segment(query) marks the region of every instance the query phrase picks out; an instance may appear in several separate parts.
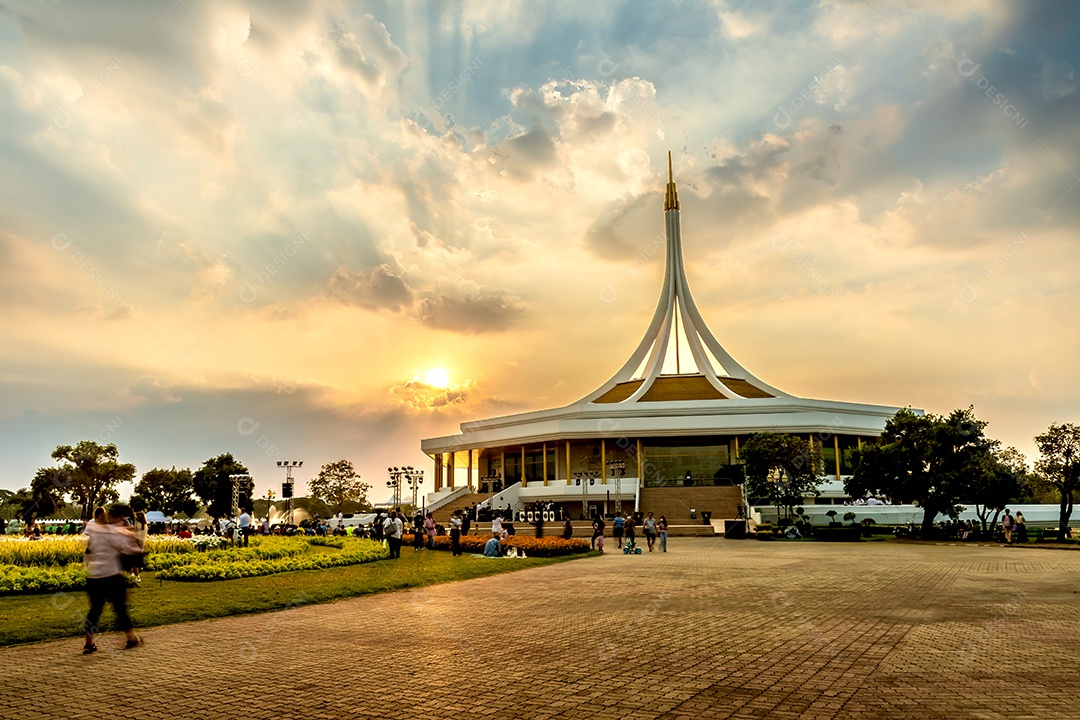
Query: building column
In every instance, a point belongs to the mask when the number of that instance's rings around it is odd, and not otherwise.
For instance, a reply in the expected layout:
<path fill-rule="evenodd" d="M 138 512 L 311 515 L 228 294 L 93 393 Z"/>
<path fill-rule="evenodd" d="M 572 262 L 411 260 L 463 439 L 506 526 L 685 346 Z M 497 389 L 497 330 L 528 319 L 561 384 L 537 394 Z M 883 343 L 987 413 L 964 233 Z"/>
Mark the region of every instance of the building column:
<path fill-rule="evenodd" d="M 548 486 L 547 469 L 547 462 L 546 443 L 542 443 L 542 466 L 543 486 Z"/>
<path fill-rule="evenodd" d="M 448 486 L 452 491 L 455 487 L 456 451 L 451 451 L 448 455 L 448 462 L 447 466 L 448 478 Z"/>
<path fill-rule="evenodd" d="M 566 484 L 568 487 L 571 483 L 570 456 L 570 442 L 568 439 L 566 442 Z"/>
<path fill-rule="evenodd" d="M 607 477 L 608 473 L 606 465 L 606 441 L 602 437 L 601 442 L 601 466 L 602 470 L 601 475 L 601 484 L 607 484 Z"/>
<path fill-rule="evenodd" d="M 527 481 L 525 461 L 525 447 L 523 444 L 521 447 L 520 459 L 521 479 L 521 487 L 524 488 L 527 486 Z"/>
<path fill-rule="evenodd" d="M 467 470 L 467 486 L 470 492 L 474 492 L 475 490 L 473 479 L 473 449 L 468 449 Z"/>
<path fill-rule="evenodd" d="M 643 471 L 642 448 L 640 437 L 636 441 L 637 476 L 639 486 L 643 487 L 643 476 L 642 478 Z"/>
<path fill-rule="evenodd" d="M 434 468 L 433 475 L 434 491 L 437 492 L 441 489 L 443 480 L 442 465 L 442 453 L 437 453 L 433 455 Z"/>
<path fill-rule="evenodd" d="M 837 481 L 840 482 L 841 470 L 840 453 L 838 435 L 834 435 L 834 454 L 836 474 Z"/>

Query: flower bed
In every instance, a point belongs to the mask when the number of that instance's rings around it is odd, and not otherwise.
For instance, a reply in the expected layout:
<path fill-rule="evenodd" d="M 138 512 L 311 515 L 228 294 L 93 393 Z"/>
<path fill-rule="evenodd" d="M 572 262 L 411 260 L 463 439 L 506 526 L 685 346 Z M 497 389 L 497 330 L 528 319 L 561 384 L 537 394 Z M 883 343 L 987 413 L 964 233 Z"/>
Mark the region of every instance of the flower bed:
<path fill-rule="evenodd" d="M 505 547 L 514 547 L 524 551 L 528 557 L 555 557 L 590 551 L 590 542 L 580 538 L 573 538 L 569 540 L 554 536 L 539 538 L 515 535 L 509 537 L 501 543 Z M 461 537 L 461 547 L 463 552 L 479 554 L 483 551 L 484 546 L 491 536 L 487 535 L 469 535 Z M 450 536 L 435 536 L 435 550 L 450 550 Z M 413 535 L 403 535 L 403 546 L 410 546 L 413 541 Z"/>
<path fill-rule="evenodd" d="M 212 581 L 265 575 L 302 570 L 309 570 L 360 564 L 388 558 L 388 550 L 379 542 L 358 540 L 347 549 L 337 553 L 303 554 L 271 560 L 247 560 L 186 564 L 162 570 L 157 577 L 161 579 L 184 581 Z"/>
<path fill-rule="evenodd" d="M 0 565 L 6 565 L 26 567 L 39 566 L 65 566 L 71 563 L 81 562 L 86 546 L 85 536 L 74 536 L 54 537 L 46 536 L 38 541 L 21 538 L 0 538 Z"/>
<path fill-rule="evenodd" d="M 13 565 L 0 565 L 0 595 L 29 594 L 55 592 L 82 589 L 86 584 L 86 576 L 81 564 L 73 563 L 66 566 L 47 567 L 37 566 L 24 567 Z"/>
<path fill-rule="evenodd" d="M 148 538 L 144 570 L 159 572 L 163 579 L 212 580 L 263 575 L 281 572 L 356 564 L 386 557 L 387 553 L 381 544 L 370 541 L 295 537 L 253 538 L 249 548 L 232 547 L 226 541 L 206 543 L 188 539 L 154 536 Z M 85 573 L 81 564 L 86 548 L 85 535 L 44 541 L 16 539 L 0 541 L 0 595 L 25 594 L 78 590 L 86 586 Z M 321 545 L 338 551 L 312 553 L 312 545 Z"/>

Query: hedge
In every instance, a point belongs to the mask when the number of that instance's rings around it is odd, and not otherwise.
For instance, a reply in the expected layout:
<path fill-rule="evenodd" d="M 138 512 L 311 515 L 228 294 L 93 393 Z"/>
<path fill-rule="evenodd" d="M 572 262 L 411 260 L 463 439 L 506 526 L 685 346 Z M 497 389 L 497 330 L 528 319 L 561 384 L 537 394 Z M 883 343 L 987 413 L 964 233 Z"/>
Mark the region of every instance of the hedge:
<path fill-rule="evenodd" d="M 388 551 L 381 543 L 361 540 L 362 545 L 337 553 L 295 555 L 273 560 L 253 560 L 226 562 L 185 564 L 163 570 L 157 574 L 158 579 L 197 582 L 222 580 L 267 575 L 285 572 L 319 569 L 360 564 L 388 558 Z"/>
<path fill-rule="evenodd" d="M 514 535 L 506 538 L 502 543 L 504 547 L 514 547 L 524 551 L 528 557 L 554 557 L 587 552 L 591 549 L 589 541 L 579 538 L 565 539 L 555 536 L 537 538 L 528 536 Z M 492 535 L 466 535 L 461 538 L 461 547 L 463 552 L 479 554 L 483 552 L 484 546 Z M 436 550 L 450 550 L 450 539 L 448 535 L 434 537 Z M 407 546 L 412 545 L 414 536 L 406 533 L 403 537 L 403 545 Z"/>

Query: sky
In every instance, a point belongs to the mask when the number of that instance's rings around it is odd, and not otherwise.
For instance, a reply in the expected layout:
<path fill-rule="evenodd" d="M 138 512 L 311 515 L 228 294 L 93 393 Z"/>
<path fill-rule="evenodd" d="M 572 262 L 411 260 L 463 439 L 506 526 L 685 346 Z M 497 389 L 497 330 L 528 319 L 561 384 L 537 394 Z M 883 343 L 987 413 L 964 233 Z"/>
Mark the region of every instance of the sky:
<path fill-rule="evenodd" d="M 729 352 L 763 381 L 797 396 L 948 411 L 971 404 L 991 435 L 1035 458 L 1033 437 L 1055 422 L 1080 422 L 1080 281 L 1077 233 L 1080 217 L 1080 3 L 948 1 L 692 2 L 238 2 L 231 0 L 109 1 L 82 3 L 0 3 L 0 488 L 25 487 L 56 446 L 86 440 L 114 444 L 140 474 L 154 467 L 192 467 L 228 451 L 251 469 L 259 496 L 285 479 L 277 460 L 303 461 L 299 487 L 325 463 L 348 458 L 382 501 L 388 465 L 430 468 L 420 438 L 454 433 L 463 421 L 570 404 L 597 388 L 620 367 L 644 333 L 661 287 L 666 152 L 673 152 L 689 285 L 710 328 Z"/>

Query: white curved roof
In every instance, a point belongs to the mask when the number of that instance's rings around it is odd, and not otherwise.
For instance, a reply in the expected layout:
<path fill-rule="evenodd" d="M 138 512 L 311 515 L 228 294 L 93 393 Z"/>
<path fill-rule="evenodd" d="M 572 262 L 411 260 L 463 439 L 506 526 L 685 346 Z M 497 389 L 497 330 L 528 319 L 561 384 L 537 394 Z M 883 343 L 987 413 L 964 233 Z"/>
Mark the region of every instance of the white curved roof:
<path fill-rule="evenodd" d="M 422 440 L 422 450 L 428 454 L 481 447 L 493 447 L 568 439 L 713 435 L 741 435 L 764 431 L 878 436 L 897 407 L 797 398 L 762 381 L 737 362 L 712 335 L 694 301 L 687 282 L 682 255 L 679 203 L 669 155 L 669 176 L 665 194 L 667 249 L 664 281 L 658 304 L 644 336 L 625 364 L 607 382 L 581 400 L 565 407 L 462 423 L 460 434 Z M 687 346 L 691 355 L 683 360 L 679 346 Z"/>

